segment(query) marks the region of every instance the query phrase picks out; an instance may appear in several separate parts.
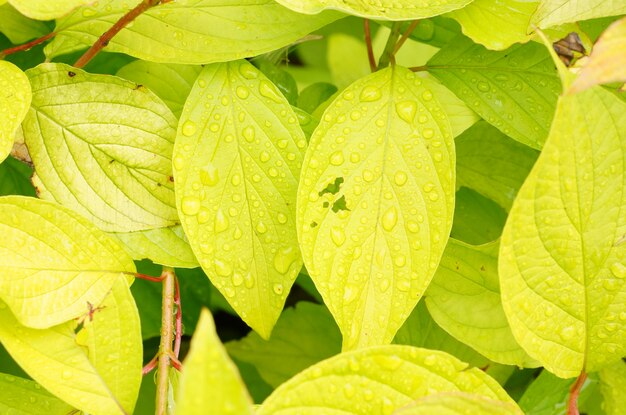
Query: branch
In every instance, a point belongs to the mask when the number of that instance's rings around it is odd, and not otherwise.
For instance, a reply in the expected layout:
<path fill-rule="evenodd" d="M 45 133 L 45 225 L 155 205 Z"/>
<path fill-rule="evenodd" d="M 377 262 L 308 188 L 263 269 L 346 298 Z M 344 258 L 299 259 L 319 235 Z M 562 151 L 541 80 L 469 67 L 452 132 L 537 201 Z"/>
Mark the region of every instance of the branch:
<path fill-rule="evenodd" d="M 176 276 L 173 268 L 167 267 L 163 267 L 162 275 L 163 279 L 162 309 L 161 336 L 158 357 L 157 382 L 156 411 L 156 415 L 167 415 L 169 388 L 169 375 L 171 366 L 172 344 L 174 337 L 174 316 Z"/>
<path fill-rule="evenodd" d="M 176 277 L 175 282 L 175 289 L 174 302 L 176 307 L 175 326 L 175 330 L 174 353 L 175 358 L 178 359 L 180 351 L 182 334 L 183 334 L 182 321 L 182 308 L 180 294 L 180 289 L 178 280 Z"/>
<path fill-rule="evenodd" d="M 50 39 L 56 35 L 56 32 L 51 32 L 51 33 L 29 42 L 21 45 L 6 49 L 0 52 L 0 60 L 7 56 L 21 51 L 26 51 L 37 45 L 38 45 Z"/>
<path fill-rule="evenodd" d="M 365 42 L 367 46 L 367 50 L 369 63 L 371 72 L 376 71 L 377 67 L 375 58 L 374 54 L 371 36 L 370 23 L 369 19 L 364 19 L 364 28 Z"/>
<path fill-rule="evenodd" d="M 416 27 L 420 20 L 416 20 L 412 22 L 411 23 L 400 39 L 397 43 L 393 52 L 394 56 L 397 53 L 409 37 Z"/>
<path fill-rule="evenodd" d="M 567 415 L 579 415 L 578 404 L 578 400 L 580 392 L 588 375 L 584 372 L 582 372 L 571 387 L 568 402 L 567 411 Z"/>
<path fill-rule="evenodd" d="M 386 68 L 390 63 L 395 65 L 395 58 L 394 54 L 396 45 L 400 36 L 401 22 L 395 22 L 393 25 L 383 53 L 380 58 L 379 62 L 378 69 Z"/>

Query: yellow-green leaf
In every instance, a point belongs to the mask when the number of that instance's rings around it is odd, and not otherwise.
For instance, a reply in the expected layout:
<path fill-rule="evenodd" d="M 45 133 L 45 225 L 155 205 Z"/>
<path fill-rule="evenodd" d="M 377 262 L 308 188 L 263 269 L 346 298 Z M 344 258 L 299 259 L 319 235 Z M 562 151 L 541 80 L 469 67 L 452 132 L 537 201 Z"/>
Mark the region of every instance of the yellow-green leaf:
<path fill-rule="evenodd" d="M 35 167 L 33 181 L 41 198 L 55 201 L 71 208 L 89 219 L 102 229 L 113 232 L 128 232 L 175 225 L 178 219 L 175 205 L 171 163 L 171 157 L 177 120 L 164 103 L 146 88 L 114 76 L 90 74 L 63 64 L 48 63 L 27 71 L 34 91 L 31 108 L 22 125 L 26 144 Z"/>
<path fill-rule="evenodd" d="M 129 254 L 136 260 L 149 259 L 156 264 L 180 268 L 195 268 L 199 266 L 181 226 L 153 229 L 144 231 L 124 233 L 113 233 L 112 235 L 119 239 Z"/>
<path fill-rule="evenodd" d="M 222 415 L 231 414 L 244 415 L 253 413 L 251 400 L 236 367 L 230 359 L 216 333 L 212 315 L 204 308 L 192 339 L 189 353 L 184 362 L 179 387 L 176 411 L 176 415 L 200 415 L 209 414 Z"/>
<path fill-rule="evenodd" d="M 559 102 L 551 133 L 538 160 L 515 200 L 503 233 L 500 252 L 499 269 L 503 305 L 515 338 L 528 353 L 550 371 L 563 378 L 578 376 L 582 371 L 592 372 L 626 355 L 626 314 L 622 311 L 626 299 L 626 252 L 624 245 L 626 230 L 626 165 L 626 103 L 600 87 L 595 87 L 580 94 L 562 97 Z"/>
<path fill-rule="evenodd" d="M 64 16 L 77 7 L 93 2 L 93 0 L 9 0 L 9 3 L 25 16 L 39 20 L 52 20 Z"/>
<path fill-rule="evenodd" d="M 447 353 L 408 346 L 391 345 L 375 347 L 344 353 L 321 362 L 305 370 L 276 389 L 265 401 L 256 414 L 261 415 L 279 414 L 284 415 L 330 413 L 337 414 L 390 414 L 420 398 L 442 392 L 469 392 L 502 402 L 512 403 L 511 399 L 495 380 L 477 368 L 472 368 Z"/>
<path fill-rule="evenodd" d="M 125 53 L 143 60 L 165 63 L 202 64 L 227 61 L 254 56 L 283 47 L 342 17 L 340 13 L 328 12 L 315 16 L 308 16 L 296 13 L 270 0 L 185 0 L 167 2 L 144 12 L 112 39 L 107 46 L 107 51 Z M 57 36 L 45 49 L 46 55 L 50 58 L 89 47 L 140 0 L 111 0 L 97 2 L 79 9 L 57 22 Z"/>
<path fill-rule="evenodd" d="M 616 16 L 626 13 L 626 2 L 619 0 L 615 1 L 599 0 L 541 0 L 538 8 L 532 20 L 536 24 L 541 28 L 547 28 L 561 24 L 608 16 Z"/>
<path fill-rule="evenodd" d="M 391 0 L 370 1 L 348 0 L 276 0 L 282 5 L 300 13 L 312 14 L 316 14 L 328 9 L 338 10 L 353 15 L 381 20 L 410 20 L 421 19 L 438 15 L 463 7 L 473 0 L 443 0 L 434 2 L 429 0 L 399 0 L 395 1 Z"/>
<path fill-rule="evenodd" d="M 56 396 L 82 411 L 95 415 L 132 414 L 141 382 L 142 349 L 137 310 L 124 277 L 118 277 L 116 284 L 100 310 L 95 303 L 91 311 L 84 303 L 83 326 L 73 321 L 45 329 L 32 329 L 20 325 L 8 308 L 0 300 L 0 340 L 6 349 L 27 374 Z M 90 310 L 94 320 L 90 322 Z"/>
<path fill-rule="evenodd" d="M 620 361 L 599 371 L 600 387 L 603 397 L 603 403 L 602 407 L 607 415 L 622 415 L 626 414 L 626 396 L 623 394 L 626 389 L 626 362 Z"/>
<path fill-rule="evenodd" d="M 7 196 L 0 199 L 0 299 L 6 303 L 21 323 L 29 327 L 42 328 L 54 326 L 84 314 L 88 303 L 99 304 L 108 293 L 119 275 L 136 272 L 133 261 L 111 237 L 105 234 L 79 215 L 54 203 L 21 196 Z"/>
<path fill-rule="evenodd" d="M 512 402 L 503 402 L 479 395 L 460 392 L 445 392 L 424 397 L 417 400 L 413 403 L 402 409 L 395 411 L 393 415 L 465 415 L 469 414 L 492 415 L 524 415 L 519 407 Z"/>
<path fill-rule="evenodd" d="M 0 412 L 4 414 L 19 415 L 68 415 L 73 409 L 71 406 L 51 394 L 34 381 L 14 376 L 8 374 L 0 373 Z"/>
<path fill-rule="evenodd" d="M 298 233 L 307 268 L 340 328 L 344 338 L 344 349 L 389 343 L 425 290 L 433 275 L 445 246 L 450 231 L 454 205 L 454 145 L 449 122 L 430 79 L 420 79 L 407 69 L 396 66 L 372 74 L 352 84 L 327 109 L 307 151 L 298 193 Z"/>
<path fill-rule="evenodd" d="M 18 67 L 11 63 L 6 61 L 0 60 L 0 162 L 3 162 L 10 153 L 13 146 L 15 134 L 17 129 L 27 113 L 31 102 L 32 93 L 30 84 L 26 75 Z"/>
<path fill-rule="evenodd" d="M 37 37 L 43 36 L 49 32 L 49 30 L 46 24 L 42 22 L 30 19 L 19 13 L 15 8 L 8 4 L 0 5 L 0 31 L 14 44 L 20 44 Z"/>
<path fill-rule="evenodd" d="M 624 52 L 626 49 L 626 17 L 615 22 L 605 30 L 594 46 L 588 61 L 579 74 L 578 78 L 572 84 L 568 92 L 573 93 L 579 92 L 595 85 L 620 81 L 626 83 L 626 55 Z"/>
<path fill-rule="evenodd" d="M 471 347 L 494 362 L 522 367 L 536 367 L 537 363 L 525 353 L 514 338 L 503 310 L 500 295 L 497 266 L 498 242 L 477 246 L 473 246 L 450 238 L 440 265 L 425 295 L 426 304 L 434 320 L 454 337 Z"/>
<path fill-rule="evenodd" d="M 194 86 L 181 116 L 174 154 L 174 166 L 177 203 L 183 227 L 198 261 L 213 283 L 224 295 L 243 320 L 263 337 L 267 339 L 281 311 L 287 295 L 302 265 L 295 229 L 295 195 L 306 141 L 295 114 L 287 101 L 261 72 L 245 60 L 206 66 Z"/>

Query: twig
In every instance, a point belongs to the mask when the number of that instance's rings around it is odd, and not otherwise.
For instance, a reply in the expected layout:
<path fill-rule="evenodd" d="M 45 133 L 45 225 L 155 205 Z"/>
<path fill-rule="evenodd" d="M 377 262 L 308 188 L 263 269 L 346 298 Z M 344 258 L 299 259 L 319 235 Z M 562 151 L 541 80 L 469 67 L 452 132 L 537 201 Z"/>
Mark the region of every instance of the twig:
<path fill-rule="evenodd" d="M 582 372 L 571 387 L 569 396 L 568 401 L 567 411 L 567 415 L 579 415 L 578 404 L 578 400 L 580 392 L 588 375 L 584 372 Z"/>
<path fill-rule="evenodd" d="M 419 20 L 414 20 L 409 26 L 397 43 L 393 52 L 394 56 L 397 53 L 409 37 L 416 27 L 419 22 Z"/>
<path fill-rule="evenodd" d="M 142 375 L 144 376 L 146 375 L 156 368 L 158 360 L 158 355 L 157 353 L 142 369 Z"/>
<path fill-rule="evenodd" d="M 378 70 L 387 67 L 390 63 L 395 65 L 395 57 L 394 55 L 395 47 L 400 36 L 401 22 L 395 22 L 393 25 L 383 53 L 380 58 L 378 66 Z"/>
<path fill-rule="evenodd" d="M 161 276 L 157 277 L 150 276 L 145 274 L 137 273 L 129 273 L 129 275 L 131 275 L 137 278 L 149 281 L 156 282 L 162 282 L 165 278 L 163 274 Z"/>
<path fill-rule="evenodd" d="M 175 320 L 176 324 L 176 332 L 174 344 L 174 355 L 177 360 L 180 352 L 182 333 L 183 335 L 182 320 L 182 308 L 180 296 L 180 291 L 179 282 L 177 278 L 175 280 L 175 290 L 174 301 L 176 308 L 176 316 Z"/>
<path fill-rule="evenodd" d="M 26 51 L 37 45 L 38 45 L 50 39 L 56 35 L 56 32 L 51 32 L 51 33 L 29 42 L 21 45 L 6 49 L 0 52 L 0 60 L 7 56 L 21 51 Z"/>
<path fill-rule="evenodd" d="M 427 66 L 417 66 L 415 67 L 410 67 L 409 69 L 414 72 L 421 72 L 429 70 Z"/>
<path fill-rule="evenodd" d="M 371 36 L 370 23 L 369 19 L 364 19 L 364 28 L 365 42 L 367 46 L 367 50 L 369 63 L 371 72 L 376 71 L 377 66 L 374 54 Z"/>
<path fill-rule="evenodd" d="M 174 336 L 174 309 L 175 283 L 176 277 L 173 268 L 167 267 L 163 267 L 162 277 L 163 281 L 161 331 L 161 336 L 158 355 L 156 410 L 156 415 L 167 415 L 167 411 L 169 390 L 169 375 L 172 362 L 172 344 Z"/>

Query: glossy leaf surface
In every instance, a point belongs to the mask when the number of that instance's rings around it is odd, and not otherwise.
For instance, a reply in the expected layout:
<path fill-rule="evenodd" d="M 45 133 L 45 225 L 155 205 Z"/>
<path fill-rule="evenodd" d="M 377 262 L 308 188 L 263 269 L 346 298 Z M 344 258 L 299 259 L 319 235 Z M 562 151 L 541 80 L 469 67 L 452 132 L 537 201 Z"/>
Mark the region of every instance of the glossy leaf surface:
<path fill-rule="evenodd" d="M 14 44 L 18 44 L 23 43 L 31 39 L 45 35 L 49 30 L 43 22 L 32 20 L 19 13 L 15 8 L 8 4 L 0 5 L 0 32 L 6 35 L 9 40 Z"/>
<path fill-rule="evenodd" d="M 606 16 L 614 16 L 626 13 L 626 3 L 620 0 L 611 1 L 601 0 L 542 0 L 532 20 L 541 28 L 546 28 L 562 24 Z"/>
<path fill-rule="evenodd" d="M 626 411 L 626 398 L 623 393 L 626 388 L 626 363 L 623 361 L 619 361 L 603 369 L 599 373 L 601 391 L 604 399 L 603 404 L 603 408 L 606 412 L 607 415 L 623 415 Z"/>
<path fill-rule="evenodd" d="M 488 398 L 479 395 L 466 393 L 440 393 L 420 398 L 414 403 L 406 407 L 394 412 L 394 415 L 464 415 L 469 414 L 492 415 L 522 415 L 523 413 L 513 402 L 503 402 Z"/>
<path fill-rule="evenodd" d="M 0 411 L 5 414 L 24 415 L 66 415 L 74 409 L 71 406 L 57 398 L 44 389 L 34 381 L 2 373 L 0 376 Z"/>
<path fill-rule="evenodd" d="M 43 20 L 52 20 L 64 16 L 77 7 L 90 3 L 93 0 L 10 0 L 8 2 L 24 15 L 34 19 Z"/>
<path fill-rule="evenodd" d="M 6 61 L 0 61 L 0 162 L 6 159 L 10 152 L 13 146 L 16 131 L 28 111 L 31 101 L 31 87 L 25 74 L 18 67 L 11 63 Z"/>

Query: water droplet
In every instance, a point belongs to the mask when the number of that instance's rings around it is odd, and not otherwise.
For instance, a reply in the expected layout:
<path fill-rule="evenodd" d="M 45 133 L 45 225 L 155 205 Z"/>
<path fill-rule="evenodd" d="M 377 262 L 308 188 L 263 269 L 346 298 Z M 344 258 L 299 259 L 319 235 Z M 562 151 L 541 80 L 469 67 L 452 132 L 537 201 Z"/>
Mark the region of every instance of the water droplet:
<path fill-rule="evenodd" d="M 346 397 L 346 398 L 350 399 L 355 396 L 356 391 L 355 387 L 351 384 L 350 383 L 346 383 L 345 385 L 344 383 L 343 391 Z"/>
<path fill-rule="evenodd" d="M 298 251 L 292 247 L 286 247 L 278 250 L 274 258 L 274 267 L 279 273 L 286 274 L 289 270 L 292 264 L 297 260 L 298 256 Z"/>
<path fill-rule="evenodd" d="M 617 263 L 613 263 L 610 267 L 610 270 L 616 278 L 622 279 L 626 278 L 626 267 L 622 263 L 616 262 Z"/>
<path fill-rule="evenodd" d="M 182 129 L 182 133 L 183 135 L 188 137 L 194 135 L 197 129 L 196 124 L 192 121 L 187 121 L 183 124 Z"/>
<path fill-rule="evenodd" d="M 487 82 L 483 81 L 479 81 L 481 82 L 478 82 L 477 87 L 480 91 L 484 92 L 488 92 L 490 90 L 490 86 Z"/>
<path fill-rule="evenodd" d="M 230 264 L 221 260 L 215 258 L 214 263 L 217 274 L 223 277 L 227 277 L 230 276 L 233 271 L 233 270 Z"/>
<path fill-rule="evenodd" d="M 560 333 L 560 337 L 565 341 L 571 340 L 574 336 L 575 334 L 575 330 L 573 327 L 569 326 L 564 328 L 563 328 Z"/>
<path fill-rule="evenodd" d="M 399 117 L 407 123 L 412 124 L 416 114 L 417 110 L 417 106 L 416 102 L 412 101 L 404 101 L 396 104 L 396 111 Z"/>
<path fill-rule="evenodd" d="M 233 238 L 236 240 L 240 240 L 243 235 L 242 229 L 241 229 L 239 225 L 237 225 L 233 233 Z"/>
<path fill-rule="evenodd" d="M 422 133 L 423 137 L 427 139 L 431 139 L 434 135 L 434 130 L 430 128 L 425 128 Z"/>
<path fill-rule="evenodd" d="M 419 232 L 420 228 L 419 224 L 417 222 L 413 221 L 409 221 L 407 224 L 407 227 L 409 231 L 415 233 Z"/>
<path fill-rule="evenodd" d="M 242 134 L 244 138 L 247 142 L 251 143 L 254 141 L 255 137 L 255 131 L 253 127 L 252 126 L 248 126 L 243 129 Z"/>
<path fill-rule="evenodd" d="M 221 208 L 217 211 L 215 219 L 215 232 L 218 233 L 222 232 L 228 229 L 229 225 L 229 221 L 227 217 L 224 214 Z"/>
<path fill-rule="evenodd" d="M 342 152 L 340 151 L 336 151 L 338 152 L 334 152 L 330 157 L 330 164 L 337 166 L 341 165 L 344 161 L 344 157 Z"/>
<path fill-rule="evenodd" d="M 232 281 L 234 286 L 237 287 L 241 285 L 243 283 L 244 279 L 242 275 L 240 273 L 236 272 L 233 274 Z"/>
<path fill-rule="evenodd" d="M 332 240 L 336 246 L 340 247 L 344 243 L 346 238 L 343 229 L 337 226 L 333 226 L 330 231 L 330 235 Z"/>
<path fill-rule="evenodd" d="M 264 234 L 266 231 L 267 233 L 267 227 L 263 221 L 259 221 L 256 226 L 256 231 L 260 234 Z"/>
<path fill-rule="evenodd" d="M 181 204 L 181 208 L 184 214 L 192 216 L 197 214 L 200 210 L 201 204 L 200 200 L 194 196 L 187 196 L 182 198 Z"/>
<path fill-rule="evenodd" d="M 68 369 L 64 369 L 62 372 L 62 378 L 68 380 L 66 379 L 70 379 L 72 377 L 73 373 L 72 371 Z"/>
<path fill-rule="evenodd" d="M 424 101 L 430 101 L 433 97 L 433 95 L 431 91 L 429 90 L 427 90 L 423 92 L 422 97 Z"/>
<path fill-rule="evenodd" d="M 283 294 L 284 288 L 282 284 L 278 283 L 277 283 L 273 285 L 273 290 L 275 294 L 280 296 L 281 295 Z"/>
<path fill-rule="evenodd" d="M 219 181 L 219 173 L 216 167 L 210 162 L 205 169 L 200 170 L 200 179 L 203 184 L 207 186 L 215 186 Z"/>
<path fill-rule="evenodd" d="M 403 186 L 407 181 L 408 177 L 406 173 L 402 171 L 398 171 L 394 176 L 394 180 L 397 185 L 399 186 Z"/>
<path fill-rule="evenodd" d="M 249 90 L 247 87 L 243 86 L 238 86 L 236 89 L 236 95 L 241 99 L 246 99 L 249 95 Z"/>
<path fill-rule="evenodd" d="M 360 96 L 360 100 L 366 102 L 372 102 L 377 100 L 381 98 L 381 93 L 379 88 L 372 86 L 367 86 L 361 91 Z"/>
<path fill-rule="evenodd" d="M 258 74 L 258 71 L 251 64 L 247 63 L 242 63 L 239 68 L 239 71 L 242 76 L 247 79 L 253 79 L 257 78 Z"/>
<path fill-rule="evenodd" d="M 287 216 L 286 215 L 282 213 L 278 213 L 277 217 L 277 221 L 281 224 L 286 224 L 288 220 Z"/>
<path fill-rule="evenodd" d="M 397 210 L 395 206 L 391 206 L 383 215 L 382 218 L 382 222 L 383 228 L 387 231 L 392 231 L 396 224 L 398 219 L 398 215 Z"/>
<path fill-rule="evenodd" d="M 364 170 L 362 175 L 364 180 L 367 182 L 372 182 L 374 179 L 374 175 L 371 171 L 366 169 L 367 170 Z"/>
<path fill-rule="evenodd" d="M 269 161 L 270 159 L 270 154 L 266 151 L 261 151 L 259 158 L 260 158 L 260 161 L 265 162 Z"/>
<path fill-rule="evenodd" d="M 260 94 L 265 97 L 270 99 L 275 102 L 280 103 L 283 101 L 281 96 L 273 84 L 266 80 L 262 80 L 260 83 L 259 90 Z"/>

